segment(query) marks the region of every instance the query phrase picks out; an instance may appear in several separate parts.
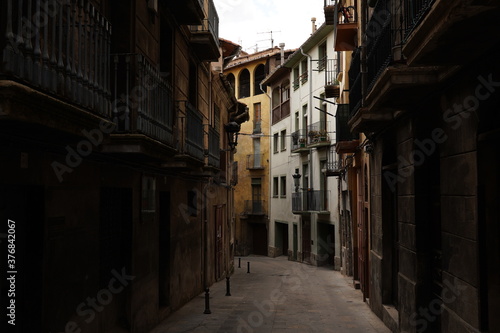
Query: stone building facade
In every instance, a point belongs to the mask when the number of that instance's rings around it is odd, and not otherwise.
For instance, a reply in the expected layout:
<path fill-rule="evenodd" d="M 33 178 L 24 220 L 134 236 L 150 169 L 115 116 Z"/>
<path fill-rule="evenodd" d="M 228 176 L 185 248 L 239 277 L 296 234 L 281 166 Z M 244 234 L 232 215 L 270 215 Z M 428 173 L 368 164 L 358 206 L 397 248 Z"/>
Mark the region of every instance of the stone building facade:
<path fill-rule="evenodd" d="M 500 12 L 500 4 L 490 1 L 405 1 L 379 0 L 375 1 L 325 1 L 325 14 L 342 12 L 351 5 L 356 9 L 359 23 L 352 39 L 354 45 L 349 72 L 349 125 L 351 130 L 366 137 L 365 147 L 369 147 L 369 255 L 369 291 L 366 296 L 373 311 L 395 332 L 494 332 L 500 330 L 497 312 L 500 301 L 498 247 L 499 234 L 497 209 L 499 189 L 497 147 L 493 142 L 498 136 L 498 116 L 500 73 L 497 59 L 500 53 L 500 41 L 495 22 Z M 343 22 L 338 20 L 334 23 L 339 33 Z"/>
<path fill-rule="evenodd" d="M 220 72 L 222 59 L 235 55 L 219 47 L 217 14 L 212 0 L 175 2 L 152 1 L 63 1 L 53 2 L 1 0 L 0 5 L 0 137 L 0 214 L 2 235 L 7 233 L 6 220 L 15 221 L 17 285 L 17 328 L 19 332 L 147 332 L 160 321 L 215 282 L 229 274 L 233 266 L 234 230 L 233 192 L 236 178 L 233 165 L 234 151 L 229 148 L 224 125 L 232 121 L 240 121 L 247 109 L 232 96 L 230 86 Z M 2 307 L 8 287 L 3 270 L 1 283 Z"/>

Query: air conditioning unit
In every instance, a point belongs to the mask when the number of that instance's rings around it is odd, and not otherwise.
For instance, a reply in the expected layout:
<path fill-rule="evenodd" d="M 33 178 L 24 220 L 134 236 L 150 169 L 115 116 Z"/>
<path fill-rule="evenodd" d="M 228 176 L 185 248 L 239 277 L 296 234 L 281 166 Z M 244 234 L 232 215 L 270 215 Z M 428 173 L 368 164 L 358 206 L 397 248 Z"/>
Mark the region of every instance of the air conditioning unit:
<path fill-rule="evenodd" d="M 158 13 L 158 0 L 147 0 L 148 4 L 148 8 L 155 13 Z"/>

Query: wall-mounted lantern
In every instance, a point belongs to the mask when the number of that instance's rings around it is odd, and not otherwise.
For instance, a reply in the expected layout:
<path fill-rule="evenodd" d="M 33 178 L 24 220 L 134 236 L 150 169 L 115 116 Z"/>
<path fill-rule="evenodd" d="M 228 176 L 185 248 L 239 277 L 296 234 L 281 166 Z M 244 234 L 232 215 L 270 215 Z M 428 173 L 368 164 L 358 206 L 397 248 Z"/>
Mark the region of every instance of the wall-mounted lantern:
<path fill-rule="evenodd" d="M 227 135 L 228 143 L 230 150 L 234 150 L 237 145 L 238 138 L 239 132 L 241 128 L 240 124 L 237 123 L 233 121 L 234 122 L 229 122 L 228 124 L 224 125 L 225 130 Z"/>

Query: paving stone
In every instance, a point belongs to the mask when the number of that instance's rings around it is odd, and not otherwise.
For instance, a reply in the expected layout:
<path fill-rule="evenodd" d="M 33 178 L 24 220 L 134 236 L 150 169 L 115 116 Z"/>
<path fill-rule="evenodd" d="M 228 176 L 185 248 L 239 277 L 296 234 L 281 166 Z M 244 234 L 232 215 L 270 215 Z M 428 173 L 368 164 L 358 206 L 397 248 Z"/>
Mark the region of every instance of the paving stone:
<path fill-rule="evenodd" d="M 320 332 L 349 333 L 390 333 L 389 329 L 372 313 L 367 304 L 363 302 L 361 292 L 352 288 L 352 280 L 329 268 L 312 266 L 290 261 L 285 257 L 272 258 L 257 256 L 249 256 L 244 259 L 251 262 L 252 273 L 248 274 L 244 268 L 236 268 L 231 280 L 231 296 L 225 296 L 225 279 L 211 286 L 210 306 L 212 314 L 204 314 L 204 299 L 203 294 L 197 297 L 162 322 L 149 333 L 186 332 L 277 333 L 281 332 L 294 333 Z"/>

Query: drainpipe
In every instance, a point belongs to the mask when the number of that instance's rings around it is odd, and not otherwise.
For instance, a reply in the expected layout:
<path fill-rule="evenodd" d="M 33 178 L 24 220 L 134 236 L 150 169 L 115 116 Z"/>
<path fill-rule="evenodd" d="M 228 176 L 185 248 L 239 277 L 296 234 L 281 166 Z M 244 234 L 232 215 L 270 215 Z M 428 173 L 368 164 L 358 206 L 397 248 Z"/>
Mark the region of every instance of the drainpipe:
<path fill-rule="evenodd" d="M 308 113 L 308 118 L 311 122 L 312 116 L 312 111 L 311 113 L 312 108 L 313 98 L 312 75 L 311 75 L 308 81 L 309 81 L 309 92 Z M 308 161 L 309 167 L 309 174 L 310 172 L 309 179 L 309 188 L 314 188 L 313 171 L 313 166 L 311 152 L 312 154 L 312 148 L 310 148 L 309 151 Z M 312 57 L 304 52 L 302 47 L 301 45 L 300 50 L 303 56 L 307 57 L 309 61 L 308 68 L 309 73 L 312 73 Z"/>

